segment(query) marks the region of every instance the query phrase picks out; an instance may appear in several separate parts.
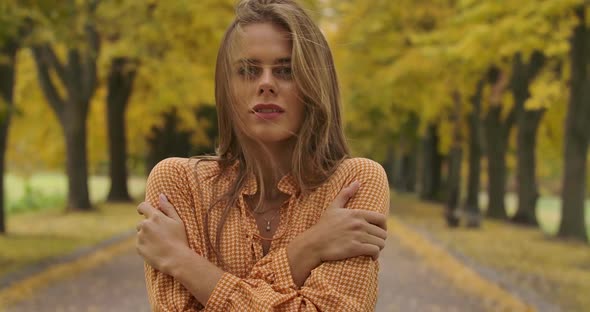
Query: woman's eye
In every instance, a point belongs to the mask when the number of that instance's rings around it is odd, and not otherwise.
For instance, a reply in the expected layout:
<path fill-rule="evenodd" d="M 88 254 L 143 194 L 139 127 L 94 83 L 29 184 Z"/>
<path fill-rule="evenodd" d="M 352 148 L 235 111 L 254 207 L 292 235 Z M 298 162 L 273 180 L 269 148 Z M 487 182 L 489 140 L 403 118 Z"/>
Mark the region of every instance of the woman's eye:
<path fill-rule="evenodd" d="M 291 79 L 292 77 L 292 71 L 291 67 L 285 66 L 283 67 L 279 67 L 275 69 L 275 73 L 280 77 L 286 79 Z"/>
<path fill-rule="evenodd" d="M 246 78 L 253 78 L 257 76 L 260 72 L 260 69 L 254 66 L 243 66 L 238 69 L 238 74 Z"/>

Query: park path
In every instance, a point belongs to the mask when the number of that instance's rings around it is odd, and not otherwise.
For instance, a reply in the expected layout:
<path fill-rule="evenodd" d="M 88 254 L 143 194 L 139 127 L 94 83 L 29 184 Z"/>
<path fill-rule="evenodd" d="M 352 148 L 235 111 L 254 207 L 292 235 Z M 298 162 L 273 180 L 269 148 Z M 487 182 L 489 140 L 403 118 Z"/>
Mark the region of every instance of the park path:
<path fill-rule="evenodd" d="M 132 249 L 116 255 L 108 262 L 69 278 L 60 281 L 38 290 L 29 299 L 6 308 L 6 312 L 54 311 L 67 312 L 86 312 L 150 311 L 146 296 L 142 260 Z M 452 286 L 446 279 L 420 260 L 411 250 L 402 247 L 396 237 L 390 236 L 380 258 L 381 265 L 379 297 L 376 312 L 401 311 L 468 311 L 472 312 L 485 311 L 478 299 L 464 293 Z"/>

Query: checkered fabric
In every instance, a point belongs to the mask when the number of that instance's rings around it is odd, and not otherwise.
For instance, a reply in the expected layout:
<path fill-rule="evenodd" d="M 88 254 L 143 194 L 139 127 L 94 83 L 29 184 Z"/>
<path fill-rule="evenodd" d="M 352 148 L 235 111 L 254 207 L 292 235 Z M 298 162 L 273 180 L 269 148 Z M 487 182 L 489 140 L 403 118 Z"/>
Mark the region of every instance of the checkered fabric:
<path fill-rule="evenodd" d="M 340 261 L 326 262 L 314 269 L 302 287 L 298 288 L 293 282 L 285 249 L 292 239 L 314 225 L 342 188 L 356 180 L 361 183 L 360 189 L 347 204 L 347 208 L 371 210 L 386 214 L 389 206 L 389 188 L 384 169 L 376 162 L 363 158 L 346 159 L 325 183 L 306 196 L 298 196 L 298 189 L 292 176 L 287 174 L 279 181 L 278 189 L 291 196 L 287 204 L 281 208 L 279 225 L 267 255 L 263 256 L 263 251 L 256 222 L 245 206 L 243 196 L 256 193 L 256 179 L 250 178 L 241 192 L 237 205 L 229 214 L 221 235 L 220 250 L 225 264 L 224 273 L 204 307 L 179 282 L 145 264 L 145 275 L 149 300 L 153 311 L 374 311 L 377 293 L 378 262 L 363 256 Z M 228 172 L 218 179 L 214 179 L 222 172 L 216 162 L 182 158 L 169 158 L 162 161 L 151 171 L 147 182 L 146 201 L 158 208 L 158 194 L 164 193 L 177 210 L 185 225 L 190 247 L 219 267 L 220 261 L 205 240 L 205 215 L 216 196 L 228 189 L 236 174 L 236 169 Z M 209 214 L 209 232 L 215 241 L 216 227 L 221 217 L 221 209 L 213 209 Z"/>

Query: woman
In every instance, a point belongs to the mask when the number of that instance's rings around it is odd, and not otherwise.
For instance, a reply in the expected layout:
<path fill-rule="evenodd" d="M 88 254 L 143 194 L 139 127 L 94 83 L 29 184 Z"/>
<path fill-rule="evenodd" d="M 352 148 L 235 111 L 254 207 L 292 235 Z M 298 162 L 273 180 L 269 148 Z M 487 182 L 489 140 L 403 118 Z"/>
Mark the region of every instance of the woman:
<path fill-rule="evenodd" d="M 237 16 L 225 34 L 217 57 L 215 93 L 219 119 L 220 141 L 216 156 L 193 159 L 170 158 L 159 163 L 151 172 L 147 182 L 146 199 L 137 209 L 145 218 L 138 226 L 137 249 L 146 261 L 146 281 L 151 307 L 156 311 L 229 311 L 373 311 L 376 300 L 378 264 L 376 260 L 386 238 L 385 219 L 389 201 L 389 189 L 383 169 L 376 163 L 367 159 L 349 158 L 341 124 L 339 91 L 331 53 L 325 39 L 318 28 L 300 7 L 290 0 L 252 0 L 239 2 L 236 9 Z"/>

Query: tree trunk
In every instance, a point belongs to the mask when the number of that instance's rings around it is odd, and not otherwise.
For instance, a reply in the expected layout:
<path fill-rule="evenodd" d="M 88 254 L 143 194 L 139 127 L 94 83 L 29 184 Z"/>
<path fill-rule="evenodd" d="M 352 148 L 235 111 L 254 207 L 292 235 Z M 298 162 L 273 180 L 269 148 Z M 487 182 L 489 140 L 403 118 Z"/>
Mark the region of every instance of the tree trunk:
<path fill-rule="evenodd" d="M 405 191 L 410 192 L 415 192 L 416 186 L 417 160 L 417 152 L 415 148 L 410 149 L 404 156 L 404 164 L 403 168 L 404 183 L 403 187 Z"/>
<path fill-rule="evenodd" d="M 536 158 L 535 156 L 537 132 L 544 110 L 526 110 L 525 105 L 526 100 L 530 97 L 529 86 L 542 68 L 545 61 L 544 55 L 536 50 L 531 57 L 529 63 L 524 63 L 520 54 L 516 54 L 514 59 L 512 76 L 510 86 L 515 103 L 514 103 L 517 115 L 516 119 L 518 131 L 517 136 L 517 168 L 518 202 L 516 214 L 512 217 L 512 221 L 526 225 L 537 226 L 536 211 L 536 204 L 538 197 L 538 188 L 536 178 Z"/>
<path fill-rule="evenodd" d="M 571 40 L 571 84 L 567 115 L 565 123 L 564 158 L 564 176 L 562 192 L 562 216 L 558 235 L 562 237 L 569 237 L 588 242 L 585 220 L 584 206 L 586 183 L 588 143 L 590 139 L 590 85 L 590 73 L 588 68 L 590 61 L 590 46 L 589 31 L 586 26 L 585 6 L 576 8 L 576 14 L 581 21 L 574 30 Z"/>
<path fill-rule="evenodd" d="M 503 124 L 501 118 L 501 106 L 495 106 L 489 108 L 486 118 L 486 135 L 488 166 L 488 199 L 487 216 L 499 219 L 507 219 L 505 207 L 506 168 L 506 162 L 505 157 L 508 137 L 503 128 Z"/>
<path fill-rule="evenodd" d="M 405 167 L 404 160 L 405 158 L 401 148 L 398 148 L 394 158 L 394 163 L 393 168 L 394 166 L 393 175 L 393 187 L 399 192 L 405 192 L 404 185 L 405 185 L 404 176 L 404 165 Z"/>
<path fill-rule="evenodd" d="M 86 119 L 87 114 L 74 109 L 70 109 L 65 112 L 63 116 L 62 127 L 64 133 L 66 149 L 66 171 L 68 178 L 68 197 L 67 210 L 88 210 L 92 209 L 89 198 L 88 183 L 87 148 L 87 134 Z M 85 104 L 71 104 L 70 107 L 78 107 Z"/>
<path fill-rule="evenodd" d="M 393 177 L 393 187 L 402 192 L 414 192 L 416 184 L 417 164 L 417 134 L 419 122 L 419 118 L 415 113 L 411 113 L 403 123 L 400 128 L 399 136 L 400 138 L 398 145 L 396 149 L 397 155 L 394 167 L 395 171 Z"/>
<path fill-rule="evenodd" d="M 518 123 L 517 144 L 517 170 L 518 192 L 518 204 L 516 214 L 512 217 L 512 221 L 522 224 L 537 226 L 536 207 L 537 200 L 539 196 L 537 180 L 536 179 L 536 159 L 535 155 L 537 136 L 537 131 L 545 111 L 546 110 L 542 109 L 541 110 L 521 112 Z"/>
<path fill-rule="evenodd" d="M 148 146 L 148 153 L 146 159 L 146 175 L 148 175 L 156 164 L 160 161 L 168 157 L 188 157 L 192 150 L 190 139 L 192 135 L 191 131 L 181 129 L 180 125 L 181 121 L 178 115 L 176 107 L 174 107 L 169 111 L 161 113 L 163 120 L 161 127 L 152 126 L 150 134 L 146 138 Z"/>
<path fill-rule="evenodd" d="M 461 117 L 461 103 L 459 91 L 455 91 L 453 95 L 454 105 L 454 111 L 451 118 L 454 125 L 453 130 L 453 140 L 450 152 L 448 183 L 448 194 L 446 216 L 447 225 L 451 227 L 457 227 L 459 224 L 458 204 L 459 205 L 461 189 L 461 175 L 462 153 Z"/>
<path fill-rule="evenodd" d="M 13 106 L 13 97 L 15 77 L 15 58 L 18 47 L 15 41 L 6 41 L 0 50 L 0 55 L 2 58 L 6 58 L 5 62 L 0 62 L 0 111 L 3 113 L 0 113 L 0 234 L 6 233 L 4 199 L 5 158 L 7 141 L 10 122 Z"/>
<path fill-rule="evenodd" d="M 422 140 L 423 151 L 422 158 L 422 168 L 421 189 L 420 198 L 424 200 L 438 200 L 440 193 L 441 176 L 442 158 L 438 151 L 438 141 L 437 126 L 431 123 L 428 127 L 426 135 Z"/>
<path fill-rule="evenodd" d="M 471 97 L 472 111 L 469 116 L 469 159 L 467 193 L 467 197 L 464 205 L 466 216 L 466 225 L 469 227 L 480 227 L 481 215 L 479 204 L 480 180 L 481 158 L 482 153 L 481 138 L 481 101 L 484 84 L 484 80 L 480 80 L 477 85 L 475 94 Z"/>
<path fill-rule="evenodd" d="M 394 188 L 401 192 L 414 192 L 416 183 L 416 174 L 417 170 L 416 163 L 416 152 L 413 148 L 412 150 L 403 151 L 398 154 L 395 160 L 393 179 L 393 184 Z M 402 150 L 402 148 L 397 150 Z"/>
<path fill-rule="evenodd" d="M 448 192 L 446 216 L 447 225 L 451 227 L 457 227 L 459 224 L 460 218 L 458 210 L 459 201 L 460 201 L 461 174 L 462 152 L 462 147 L 459 145 L 455 145 L 450 149 L 449 165 Z"/>
<path fill-rule="evenodd" d="M 486 148 L 488 164 L 488 200 L 487 215 L 490 217 L 500 219 L 507 219 L 507 215 L 505 207 L 506 165 L 505 156 L 510 132 L 515 120 L 517 112 L 514 108 L 510 111 L 506 119 L 502 120 L 502 95 L 509 82 L 508 76 L 504 72 L 492 67 L 488 73 L 488 77 L 492 85 L 492 89 L 489 101 L 490 105 L 485 118 L 485 128 Z"/>
<path fill-rule="evenodd" d="M 395 156 L 394 147 L 392 142 L 389 142 L 386 154 L 386 158 L 383 164 L 384 169 L 386 172 L 387 177 L 389 185 L 393 186 L 393 177 L 395 161 Z"/>
<path fill-rule="evenodd" d="M 130 202 L 131 198 L 128 191 L 127 178 L 128 176 L 126 162 L 127 158 L 125 116 L 128 100 L 131 94 L 136 71 L 135 64 L 127 58 L 121 57 L 113 59 L 108 80 L 107 111 L 107 125 L 110 161 L 109 166 L 109 171 L 111 182 L 111 187 L 106 201 L 115 202 Z"/>

